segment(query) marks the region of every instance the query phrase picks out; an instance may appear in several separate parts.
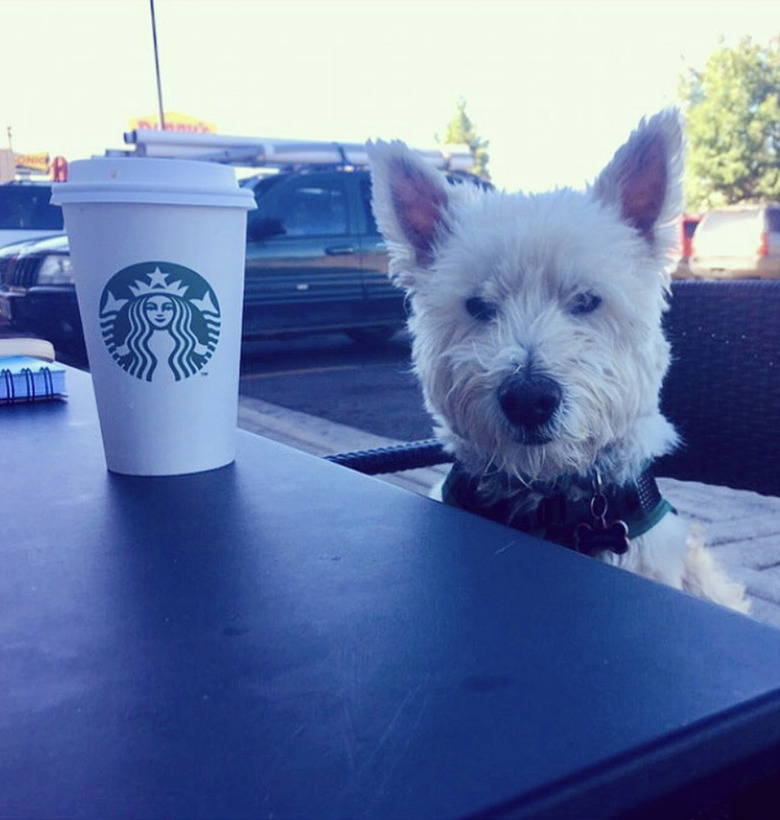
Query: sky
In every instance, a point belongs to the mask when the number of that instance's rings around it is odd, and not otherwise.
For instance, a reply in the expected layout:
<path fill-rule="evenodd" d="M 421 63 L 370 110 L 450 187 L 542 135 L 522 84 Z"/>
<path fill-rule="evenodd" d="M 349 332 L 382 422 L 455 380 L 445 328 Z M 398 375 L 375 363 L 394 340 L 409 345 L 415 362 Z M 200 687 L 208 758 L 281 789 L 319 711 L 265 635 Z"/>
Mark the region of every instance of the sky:
<path fill-rule="evenodd" d="M 480 137 L 489 141 L 489 169 L 497 187 L 533 191 L 568 185 L 580 187 L 593 179 L 643 116 L 676 103 L 680 75 L 691 69 L 702 69 L 719 44 L 734 45 L 745 35 L 764 45 L 780 32 L 779 0 L 381 0 L 154 0 L 164 110 L 184 113 L 216 125 L 221 134 L 360 142 L 369 138 L 401 139 L 417 147 L 431 147 L 443 135 L 460 98 Z M 0 78 L 0 148 L 12 147 L 18 153 L 46 152 L 73 160 L 124 147 L 123 136 L 131 119 L 156 115 L 158 102 L 149 0 L 0 0 L 2 74 Z"/>

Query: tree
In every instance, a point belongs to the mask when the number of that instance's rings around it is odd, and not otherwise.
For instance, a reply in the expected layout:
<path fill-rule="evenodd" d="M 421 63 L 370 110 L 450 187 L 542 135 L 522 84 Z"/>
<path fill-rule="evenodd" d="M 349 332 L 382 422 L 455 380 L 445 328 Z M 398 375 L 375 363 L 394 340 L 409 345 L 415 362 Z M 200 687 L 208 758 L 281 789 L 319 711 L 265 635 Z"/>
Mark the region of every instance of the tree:
<path fill-rule="evenodd" d="M 489 158 L 487 151 L 489 141 L 481 139 L 477 134 L 476 129 L 466 112 L 466 102 L 462 97 L 457 104 L 456 111 L 449 123 L 443 140 L 443 144 L 467 144 L 474 160 L 473 173 L 485 179 L 489 179 L 490 175 L 487 169 Z"/>
<path fill-rule="evenodd" d="M 745 37 L 736 47 L 730 48 L 723 45 L 711 55 L 703 71 L 692 70 L 680 80 L 680 93 L 687 116 L 686 134 L 688 143 L 686 193 L 688 210 L 697 210 L 744 201 L 780 199 L 780 37 L 764 48 Z"/>

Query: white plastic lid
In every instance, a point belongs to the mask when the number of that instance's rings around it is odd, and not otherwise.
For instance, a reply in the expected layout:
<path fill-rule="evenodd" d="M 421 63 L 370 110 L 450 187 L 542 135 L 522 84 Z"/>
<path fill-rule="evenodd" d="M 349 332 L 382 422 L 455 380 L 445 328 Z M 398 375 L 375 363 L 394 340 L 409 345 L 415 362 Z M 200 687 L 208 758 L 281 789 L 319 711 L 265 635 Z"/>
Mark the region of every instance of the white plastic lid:
<path fill-rule="evenodd" d="M 202 161 L 162 159 L 134 157 L 99 157 L 74 161 L 68 165 L 68 182 L 52 185 L 51 203 L 59 205 L 90 203 L 132 203 L 235 207 L 250 210 L 256 207 L 252 190 L 239 188 L 233 167 Z"/>

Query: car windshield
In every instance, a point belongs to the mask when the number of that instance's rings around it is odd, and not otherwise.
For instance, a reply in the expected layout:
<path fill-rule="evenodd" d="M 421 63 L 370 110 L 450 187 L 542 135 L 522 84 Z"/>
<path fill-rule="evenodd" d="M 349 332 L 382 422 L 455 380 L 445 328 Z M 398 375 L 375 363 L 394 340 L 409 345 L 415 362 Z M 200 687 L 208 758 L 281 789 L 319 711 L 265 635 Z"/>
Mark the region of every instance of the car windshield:
<path fill-rule="evenodd" d="M 706 215 L 706 227 L 710 230 L 715 228 L 720 229 L 735 226 L 739 227 L 752 222 L 756 222 L 759 212 L 758 208 L 744 208 L 746 209 L 733 210 L 713 211 Z"/>
<path fill-rule="evenodd" d="M 50 186 L 41 185 L 11 185 L 0 185 L 0 229 L 62 230 L 63 226 L 62 208 L 49 204 L 51 192 Z"/>

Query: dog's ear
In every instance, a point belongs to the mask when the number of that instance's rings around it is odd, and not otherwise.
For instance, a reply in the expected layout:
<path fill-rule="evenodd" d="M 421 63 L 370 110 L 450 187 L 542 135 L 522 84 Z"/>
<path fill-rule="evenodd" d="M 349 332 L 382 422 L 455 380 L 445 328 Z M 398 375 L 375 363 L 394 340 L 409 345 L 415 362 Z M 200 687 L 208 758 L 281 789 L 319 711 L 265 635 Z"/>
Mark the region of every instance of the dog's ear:
<path fill-rule="evenodd" d="M 659 113 L 648 120 L 644 119 L 598 177 L 593 187 L 593 194 L 599 200 L 616 208 L 624 221 L 638 230 L 652 247 L 658 243 L 658 229 L 671 223 L 679 217 L 682 207 L 683 141 L 682 123 L 678 110 L 670 109 Z"/>
<path fill-rule="evenodd" d="M 377 224 L 387 243 L 391 257 L 391 272 L 404 286 L 411 286 L 411 269 L 430 266 L 437 240 L 446 228 L 446 213 L 449 200 L 448 186 L 440 174 L 423 159 L 399 141 L 388 142 L 376 141 L 367 144 L 372 180 L 372 207 Z"/>

